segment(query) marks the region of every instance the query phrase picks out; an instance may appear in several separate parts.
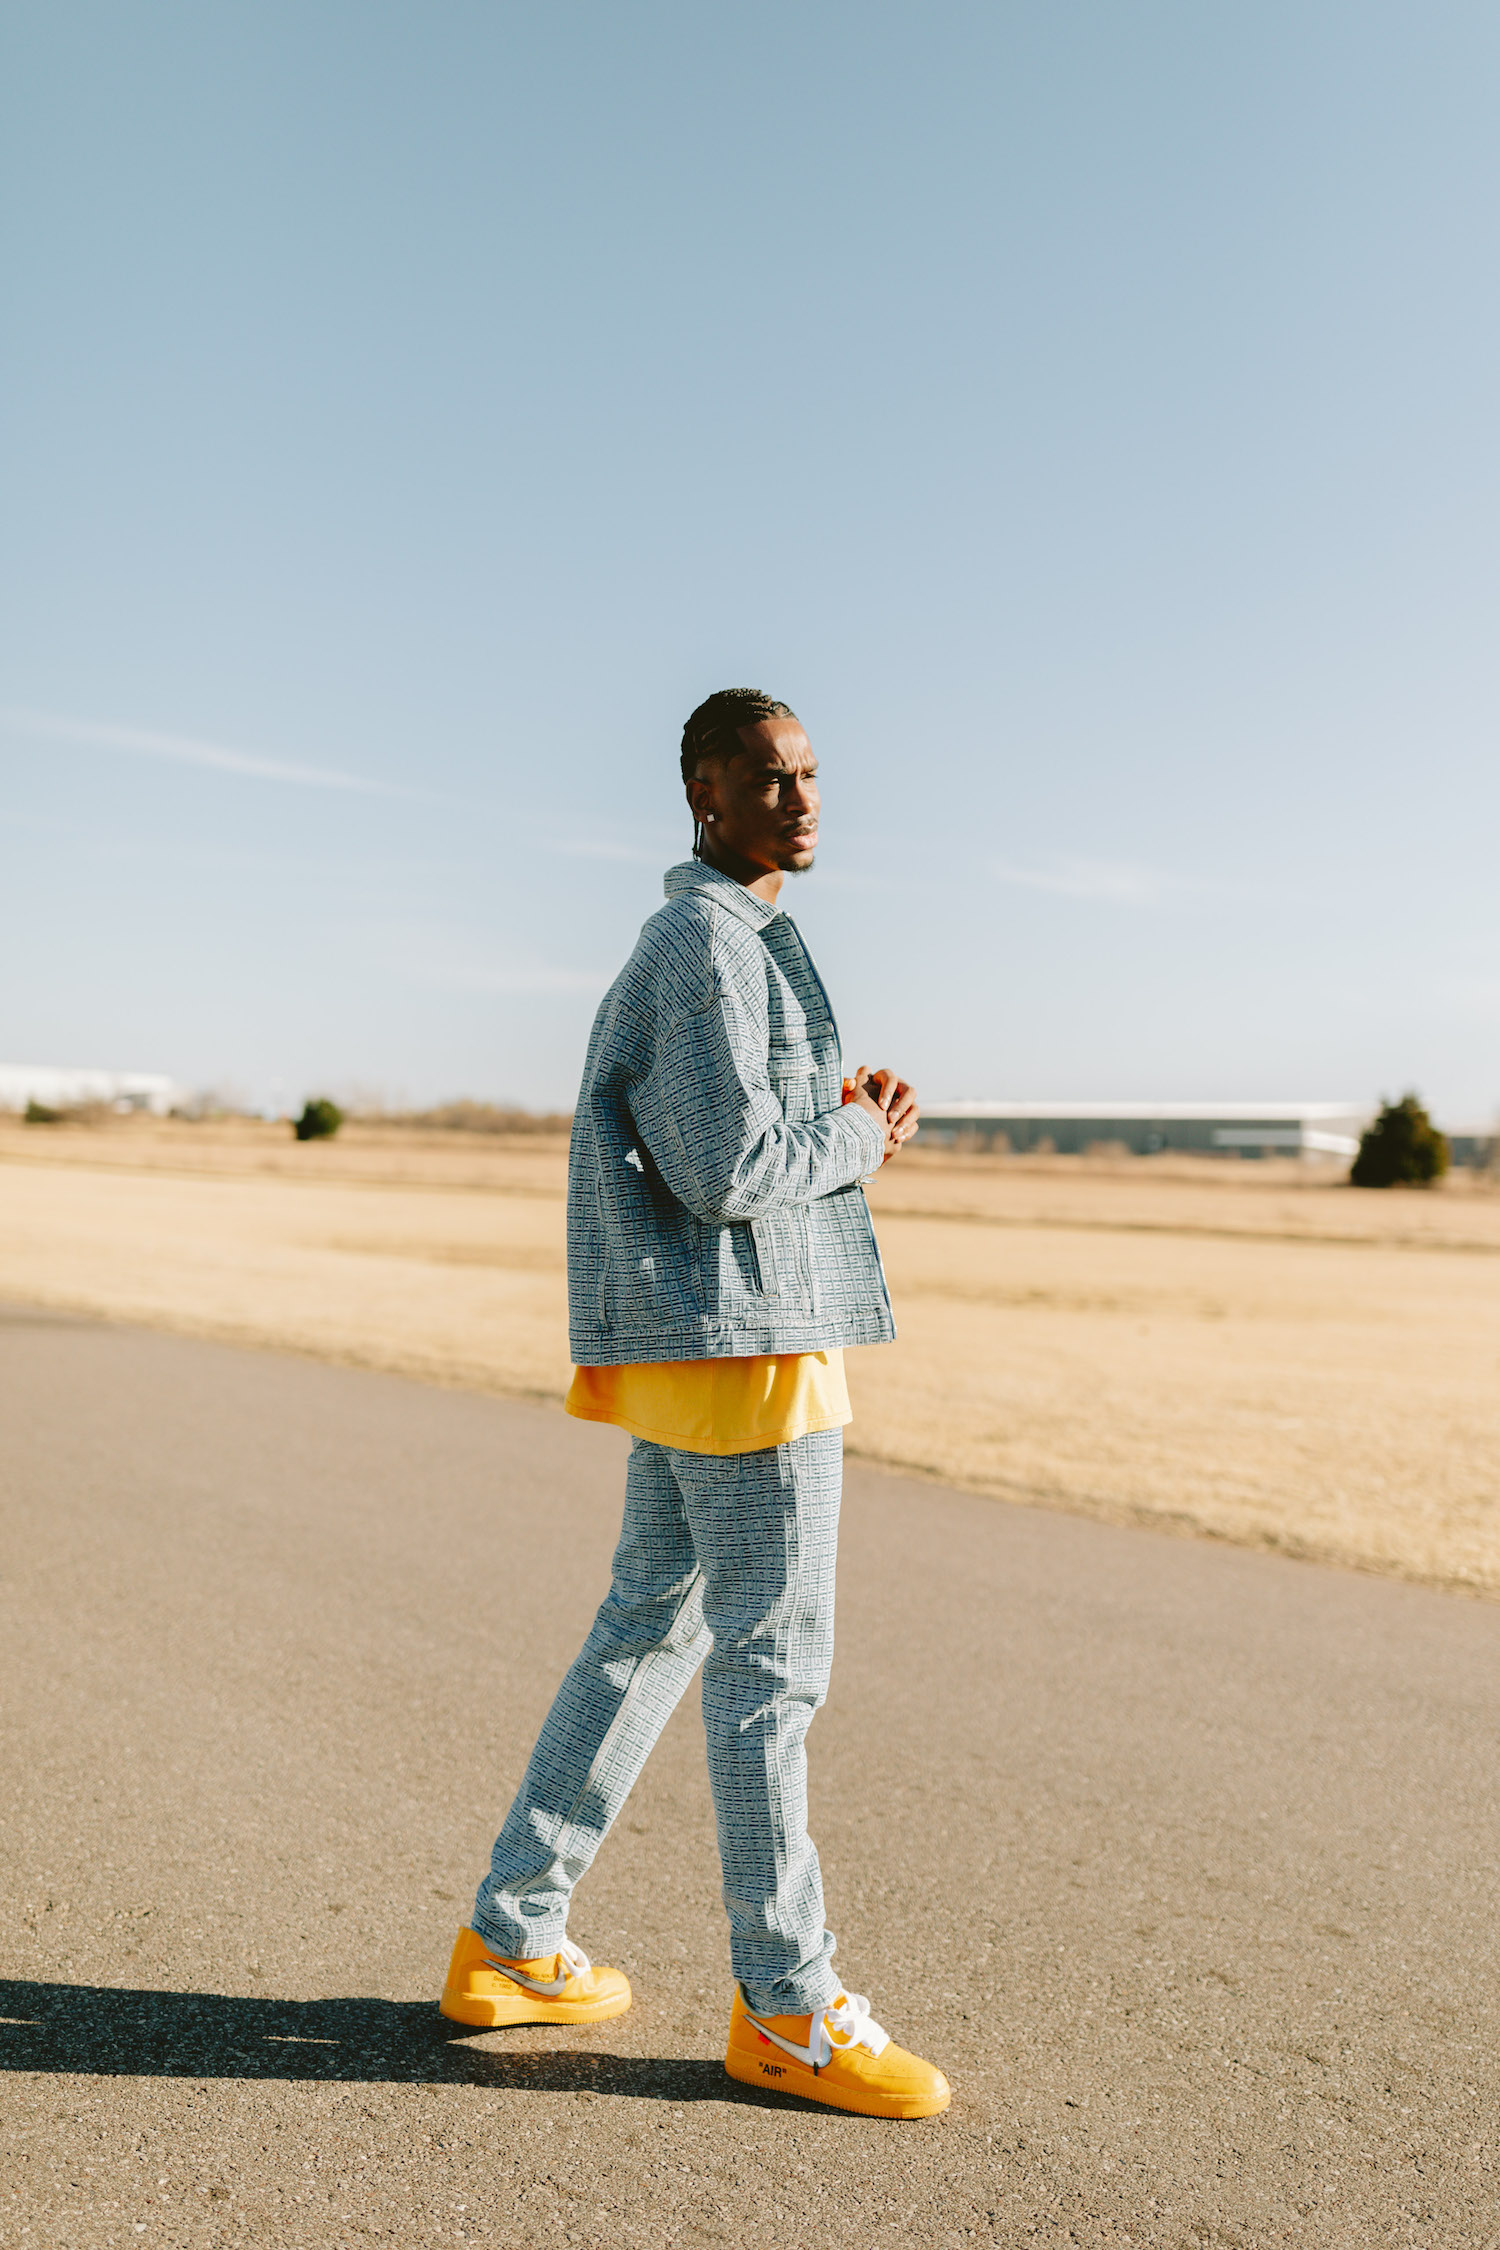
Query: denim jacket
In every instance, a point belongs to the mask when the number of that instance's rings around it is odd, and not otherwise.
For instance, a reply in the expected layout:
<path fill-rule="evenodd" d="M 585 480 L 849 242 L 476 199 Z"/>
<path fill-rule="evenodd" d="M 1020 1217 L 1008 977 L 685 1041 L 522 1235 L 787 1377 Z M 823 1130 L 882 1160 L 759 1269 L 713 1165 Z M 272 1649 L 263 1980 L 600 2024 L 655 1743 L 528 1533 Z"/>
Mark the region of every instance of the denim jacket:
<path fill-rule="evenodd" d="M 896 1331 L 862 1183 L 881 1163 L 884 1137 L 867 1112 L 842 1104 L 839 1036 L 821 979 L 792 919 L 724 874 L 692 859 L 667 870 L 666 904 L 652 916 L 595 1018 L 572 1135 L 568 1201 L 569 1340 L 576 1365 L 603 1365 L 803 1352 L 890 1340 Z"/>

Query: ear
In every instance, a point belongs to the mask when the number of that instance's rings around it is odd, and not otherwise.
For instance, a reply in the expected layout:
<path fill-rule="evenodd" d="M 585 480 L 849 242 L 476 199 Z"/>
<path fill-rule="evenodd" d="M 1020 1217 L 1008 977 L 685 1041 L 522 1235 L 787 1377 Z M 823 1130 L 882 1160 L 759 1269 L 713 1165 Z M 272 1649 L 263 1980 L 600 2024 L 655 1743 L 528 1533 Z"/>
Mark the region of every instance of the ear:
<path fill-rule="evenodd" d="M 702 824 L 710 815 L 716 815 L 720 809 L 718 791 L 719 774 L 711 769 L 689 780 L 685 785 L 685 794 L 695 822 Z"/>

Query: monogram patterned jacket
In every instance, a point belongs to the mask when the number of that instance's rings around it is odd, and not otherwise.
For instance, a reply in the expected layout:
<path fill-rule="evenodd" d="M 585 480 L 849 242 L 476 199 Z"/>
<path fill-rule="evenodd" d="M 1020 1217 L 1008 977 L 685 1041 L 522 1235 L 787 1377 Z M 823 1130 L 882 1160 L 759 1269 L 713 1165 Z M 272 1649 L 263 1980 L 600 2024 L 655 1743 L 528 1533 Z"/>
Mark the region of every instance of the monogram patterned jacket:
<path fill-rule="evenodd" d="M 826 991 L 792 918 L 710 866 L 691 859 L 666 871 L 666 904 L 651 917 L 595 1019 L 572 1133 L 568 1201 L 569 1340 L 576 1365 L 604 1365 L 802 1352 L 890 1340 L 896 1331 L 862 1182 L 882 1161 L 884 1136 L 865 1111 L 842 1103 L 840 1042 Z"/>

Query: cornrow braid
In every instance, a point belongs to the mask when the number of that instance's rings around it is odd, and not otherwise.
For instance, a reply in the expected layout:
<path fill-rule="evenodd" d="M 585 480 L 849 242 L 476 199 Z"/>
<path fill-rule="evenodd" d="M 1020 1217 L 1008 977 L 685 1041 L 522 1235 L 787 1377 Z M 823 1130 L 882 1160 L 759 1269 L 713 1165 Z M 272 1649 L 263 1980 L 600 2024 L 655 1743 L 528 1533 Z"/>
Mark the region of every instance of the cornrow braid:
<path fill-rule="evenodd" d="M 739 747 L 738 729 L 770 718 L 795 717 L 789 706 L 757 690 L 740 688 L 718 691 L 710 696 L 692 712 L 683 730 L 681 745 L 681 768 L 684 784 L 694 778 L 699 762 L 707 756 L 730 754 Z"/>

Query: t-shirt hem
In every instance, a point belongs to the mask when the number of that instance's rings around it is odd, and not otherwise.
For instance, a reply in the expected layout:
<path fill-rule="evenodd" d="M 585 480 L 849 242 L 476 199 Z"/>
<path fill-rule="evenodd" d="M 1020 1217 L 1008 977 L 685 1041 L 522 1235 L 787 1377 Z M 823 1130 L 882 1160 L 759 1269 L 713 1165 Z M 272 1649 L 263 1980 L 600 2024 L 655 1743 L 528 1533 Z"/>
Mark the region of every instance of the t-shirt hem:
<path fill-rule="evenodd" d="M 804 1436 L 846 1426 L 853 1420 L 852 1410 L 832 1415 L 797 1418 L 780 1429 L 758 1434 L 752 1443 L 718 1443 L 693 1440 L 681 1433 L 660 1430 L 618 1411 L 586 1408 L 565 1400 L 565 1412 L 578 1419 L 619 1427 L 634 1437 L 674 1450 L 725 1458 L 742 1453 L 769 1450 Z"/>

